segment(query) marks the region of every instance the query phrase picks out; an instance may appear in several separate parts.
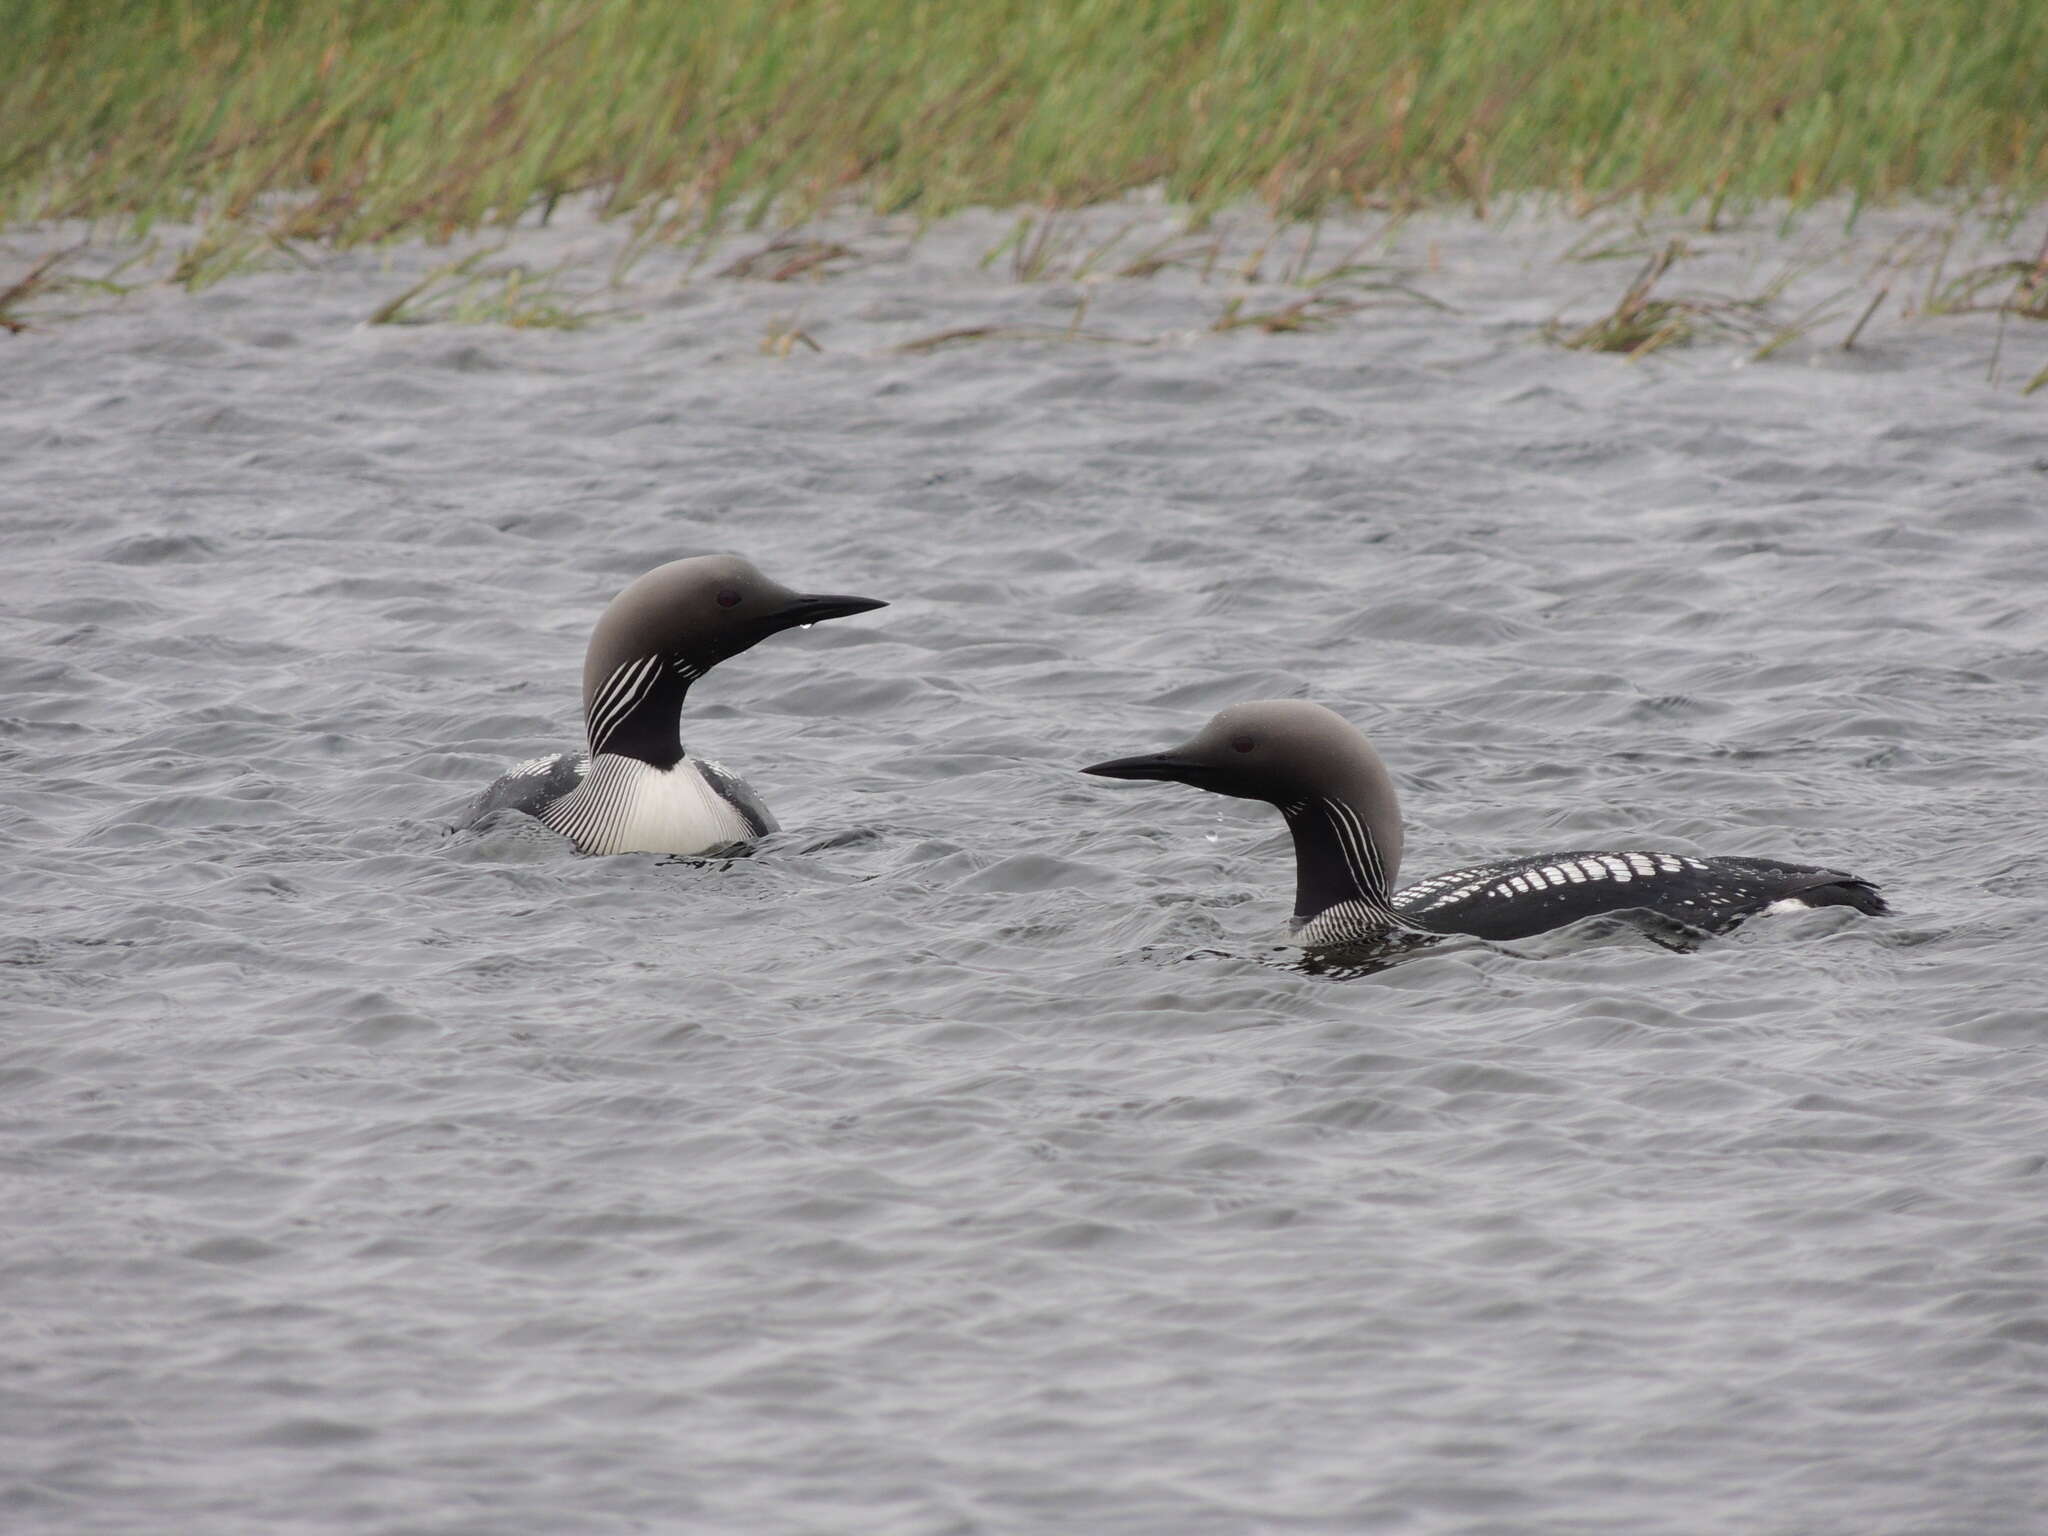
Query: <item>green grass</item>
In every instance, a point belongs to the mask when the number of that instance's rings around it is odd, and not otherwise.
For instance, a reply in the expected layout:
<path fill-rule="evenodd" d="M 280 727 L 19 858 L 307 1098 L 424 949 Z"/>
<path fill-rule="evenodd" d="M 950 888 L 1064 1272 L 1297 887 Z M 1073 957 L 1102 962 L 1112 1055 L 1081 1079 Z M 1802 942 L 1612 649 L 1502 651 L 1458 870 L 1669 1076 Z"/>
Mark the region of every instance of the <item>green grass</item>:
<path fill-rule="evenodd" d="M 639 220 L 647 239 L 679 238 L 731 221 L 797 218 L 849 193 L 876 208 L 934 218 L 967 204 L 1074 206 L 1154 183 L 1199 213 L 1250 198 L 1289 218 L 1334 205 L 1465 199 L 1482 212 L 1505 193 L 1543 188 L 1587 206 L 1623 196 L 1691 204 L 1989 191 L 2027 200 L 2048 187 L 2048 4 L 2033 0 L 1363 0 L 760 0 L 9 0 L 0 67 L 0 223 L 52 218 L 200 221 L 225 261 L 250 241 L 355 243 L 503 225 L 580 193 Z"/>

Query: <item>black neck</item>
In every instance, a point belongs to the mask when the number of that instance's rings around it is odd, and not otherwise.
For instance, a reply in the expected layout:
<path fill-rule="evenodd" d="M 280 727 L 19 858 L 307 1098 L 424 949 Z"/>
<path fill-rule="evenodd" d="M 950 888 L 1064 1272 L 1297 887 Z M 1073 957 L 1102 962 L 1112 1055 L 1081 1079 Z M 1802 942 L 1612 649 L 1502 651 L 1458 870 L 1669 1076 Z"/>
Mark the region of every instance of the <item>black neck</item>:
<path fill-rule="evenodd" d="M 602 742 L 592 735 L 590 750 L 637 759 L 663 771 L 672 768 L 685 757 L 679 731 L 679 718 L 693 673 L 681 673 L 665 665 L 636 702 L 619 718 L 605 727 Z M 587 732 L 600 722 L 586 721 Z"/>
<path fill-rule="evenodd" d="M 1295 919 L 1305 922 L 1343 902 L 1361 902 L 1378 909 L 1390 908 L 1381 858 L 1364 817 L 1342 802 L 1331 798 L 1284 803 L 1280 807 L 1293 838 L 1297 872 Z"/>

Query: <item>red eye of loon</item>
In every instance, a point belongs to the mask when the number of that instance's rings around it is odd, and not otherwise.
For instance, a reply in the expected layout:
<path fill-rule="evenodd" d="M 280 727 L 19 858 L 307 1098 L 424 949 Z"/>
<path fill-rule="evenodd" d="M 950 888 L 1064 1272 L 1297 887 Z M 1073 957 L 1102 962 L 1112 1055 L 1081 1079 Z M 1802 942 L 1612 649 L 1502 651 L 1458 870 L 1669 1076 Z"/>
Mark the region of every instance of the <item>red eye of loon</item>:
<path fill-rule="evenodd" d="M 730 608 L 739 604 L 742 599 L 741 593 L 736 589 L 728 587 L 720 590 L 716 595 L 716 601 L 721 608 Z"/>
<path fill-rule="evenodd" d="M 1241 753 L 1251 751 L 1255 745 L 1254 740 L 1251 736 L 1242 734 L 1233 737 L 1230 742 L 1231 749 Z"/>

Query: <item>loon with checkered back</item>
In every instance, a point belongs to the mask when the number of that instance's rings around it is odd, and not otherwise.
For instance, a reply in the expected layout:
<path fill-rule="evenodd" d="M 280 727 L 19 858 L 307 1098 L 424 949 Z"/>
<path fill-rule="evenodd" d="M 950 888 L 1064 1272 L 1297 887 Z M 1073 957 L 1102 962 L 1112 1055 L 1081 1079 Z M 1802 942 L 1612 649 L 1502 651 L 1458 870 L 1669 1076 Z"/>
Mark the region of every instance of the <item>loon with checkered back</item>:
<path fill-rule="evenodd" d="M 713 667 L 783 630 L 878 609 L 887 603 L 864 597 L 799 593 L 766 577 L 749 562 L 727 554 L 679 559 L 647 572 L 620 592 L 598 621 L 586 654 L 583 685 L 586 749 L 530 760 L 510 770 L 469 803 L 462 825 L 474 825 L 503 811 L 524 812 L 565 837 L 586 854 L 645 852 L 692 855 L 753 840 L 778 828 L 764 804 L 747 784 L 712 761 L 687 754 L 680 740 L 680 714 L 690 686 Z"/>
<path fill-rule="evenodd" d="M 1095 764 L 1081 771 L 1110 778 L 1179 781 L 1214 793 L 1269 802 L 1279 809 L 1292 835 L 1296 861 L 1295 941 L 1310 949 L 1455 933 L 1494 941 L 1530 937 L 1587 917 L 1644 911 L 1699 933 L 1719 933 L 1766 909 L 1844 905 L 1875 915 L 1888 910 L 1873 883 L 1839 871 L 1763 858 L 1695 855 L 1643 850 L 1579 851 L 1510 858 L 1451 871 L 1395 890 L 1403 846 L 1398 800 L 1390 773 L 1365 736 L 1335 712 L 1306 700 L 1248 702 L 1226 708 L 1188 743 L 1168 751 Z"/>

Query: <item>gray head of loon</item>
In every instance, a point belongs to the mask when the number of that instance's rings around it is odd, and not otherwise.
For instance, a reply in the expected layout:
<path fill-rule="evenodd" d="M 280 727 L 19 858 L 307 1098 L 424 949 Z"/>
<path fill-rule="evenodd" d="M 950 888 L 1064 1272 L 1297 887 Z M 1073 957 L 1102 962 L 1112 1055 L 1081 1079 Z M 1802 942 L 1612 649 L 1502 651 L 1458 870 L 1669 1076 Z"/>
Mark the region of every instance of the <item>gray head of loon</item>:
<path fill-rule="evenodd" d="M 610 604 L 593 630 L 584 667 L 583 698 L 590 751 L 632 756 L 666 769 L 681 759 L 676 720 L 689 684 L 711 668 L 782 630 L 883 608 L 887 602 L 866 597 L 799 593 L 768 578 L 746 560 L 728 554 L 684 558 L 660 566 L 631 582 Z"/>
<path fill-rule="evenodd" d="M 1215 793 L 1270 802 L 1282 811 L 1293 834 L 1297 855 L 1297 917 L 1311 916 L 1339 900 L 1355 899 L 1360 890 L 1383 901 L 1397 876 L 1403 845 L 1398 796 L 1385 764 L 1362 733 L 1330 709 L 1304 699 L 1245 702 L 1222 710 L 1190 741 L 1166 751 L 1094 764 L 1080 771 L 1109 778 L 1175 780 Z"/>

